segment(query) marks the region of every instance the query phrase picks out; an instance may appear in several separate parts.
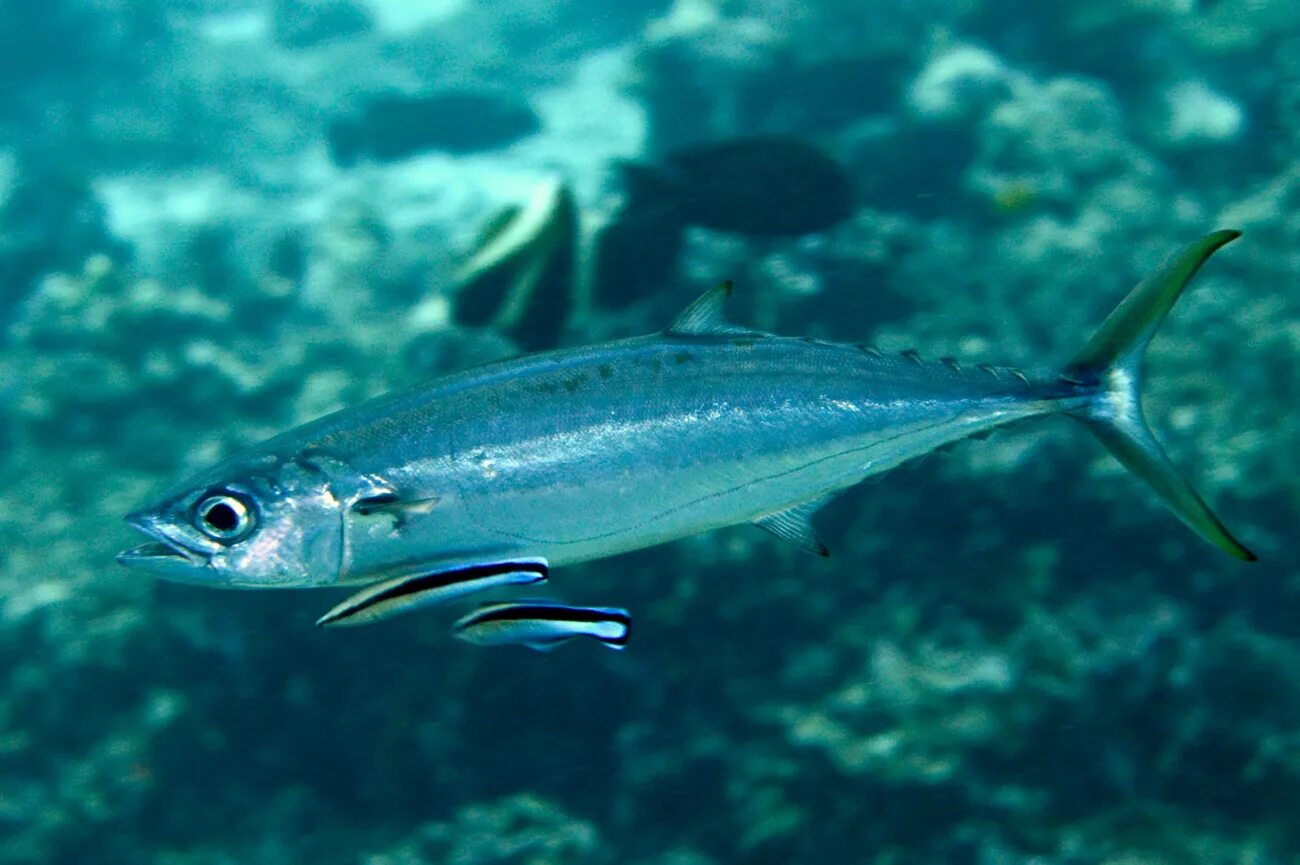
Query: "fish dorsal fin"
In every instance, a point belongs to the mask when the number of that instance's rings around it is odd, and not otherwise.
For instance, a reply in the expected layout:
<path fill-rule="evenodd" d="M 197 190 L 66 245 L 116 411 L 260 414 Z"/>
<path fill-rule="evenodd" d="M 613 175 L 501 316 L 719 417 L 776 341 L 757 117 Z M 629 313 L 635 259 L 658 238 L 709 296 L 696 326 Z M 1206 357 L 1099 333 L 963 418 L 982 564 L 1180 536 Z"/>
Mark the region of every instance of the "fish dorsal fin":
<path fill-rule="evenodd" d="M 666 332 L 675 335 L 697 335 L 754 333 L 749 329 L 733 324 L 727 320 L 724 314 L 724 307 L 732 292 L 733 282 L 727 280 L 705 293 L 691 304 L 675 319 Z"/>
<path fill-rule="evenodd" d="M 829 551 L 817 534 L 811 522 L 812 515 L 828 500 L 830 496 L 824 496 L 812 501 L 778 512 L 766 516 L 754 521 L 755 525 L 782 539 L 789 541 L 805 551 L 821 557 L 829 557 Z"/>

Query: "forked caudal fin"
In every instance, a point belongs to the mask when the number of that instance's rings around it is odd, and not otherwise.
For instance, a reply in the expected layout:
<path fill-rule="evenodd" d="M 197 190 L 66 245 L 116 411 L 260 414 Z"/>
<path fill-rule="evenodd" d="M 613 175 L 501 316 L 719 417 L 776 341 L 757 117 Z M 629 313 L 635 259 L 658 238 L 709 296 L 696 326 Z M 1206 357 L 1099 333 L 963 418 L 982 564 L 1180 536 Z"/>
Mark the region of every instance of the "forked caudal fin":
<path fill-rule="evenodd" d="M 1099 388 L 1095 399 L 1074 415 L 1088 424 L 1097 437 L 1125 467 L 1144 480 L 1182 521 L 1211 544 L 1240 559 L 1253 562 L 1257 557 L 1234 538 L 1171 462 L 1146 423 L 1140 403 L 1144 352 L 1151 338 L 1190 280 L 1213 253 L 1241 235 L 1235 230 L 1219 230 L 1184 248 L 1130 292 L 1066 369 L 1067 376 Z"/>

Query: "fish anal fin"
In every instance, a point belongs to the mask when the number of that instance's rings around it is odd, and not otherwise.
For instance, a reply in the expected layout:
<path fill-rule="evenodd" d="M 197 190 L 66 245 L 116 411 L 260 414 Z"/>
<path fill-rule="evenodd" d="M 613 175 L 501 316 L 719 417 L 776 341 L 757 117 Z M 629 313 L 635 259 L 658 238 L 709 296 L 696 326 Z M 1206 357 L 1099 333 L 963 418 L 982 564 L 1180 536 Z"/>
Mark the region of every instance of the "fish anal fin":
<path fill-rule="evenodd" d="M 733 283 L 728 279 L 701 296 L 686 308 L 673 322 L 665 332 L 677 336 L 755 333 L 752 330 L 733 324 L 726 319 L 724 312 L 726 302 L 732 293 Z"/>
<path fill-rule="evenodd" d="M 549 653 L 560 647 L 572 641 L 576 637 L 567 637 L 567 638 L 548 640 L 540 640 L 525 642 L 523 645 L 531 650 L 542 653 Z"/>
<path fill-rule="evenodd" d="M 829 551 L 817 534 L 811 522 L 812 515 L 826 502 L 826 496 L 816 500 L 765 516 L 754 521 L 755 525 L 782 539 L 790 542 L 804 551 L 824 558 L 830 555 Z"/>

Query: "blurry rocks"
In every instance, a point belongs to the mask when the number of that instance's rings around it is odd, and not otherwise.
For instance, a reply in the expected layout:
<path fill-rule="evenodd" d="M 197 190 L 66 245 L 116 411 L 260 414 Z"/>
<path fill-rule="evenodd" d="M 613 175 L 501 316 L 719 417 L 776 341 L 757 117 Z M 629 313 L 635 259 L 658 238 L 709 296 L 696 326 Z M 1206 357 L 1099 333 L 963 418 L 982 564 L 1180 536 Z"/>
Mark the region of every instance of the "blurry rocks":
<path fill-rule="evenodd" d="M 304 48 L 333 40 L 357 35 L 369 31 L 373 25 L 370 15 L 363 9 L 349 0 L 275 0 L 273 14 L 273 29 L 276 42 L 288 48 Z"/>
<path fill-rule="evenodd" d="M 924 44 L 926 34 L 947 24 L 954 11 L 931 4 L 786 4 L 780 7 L 764 0 L 677 0 L 664 16 L 648 23 L 637 57 L 642 76 L 638 84 L 651 120 L 656 145 L 664 149 L 690 142 L 745 133 L 798 130 L 805 134 L 828 134 L 861 116 L 892 113 L 913 46 Z"/>
<path fill-rule="evenodd" d="M 1017 83 L 1010 98 L 998 104 L 978 125 L 979 154 L 968 176 L 969 187 L 996 203 L 1019 190 L 1031 190 L 1034 197 L 1061 204 L 1076 202 L 1102 180 L 1120 173 L 1142 176 L 1152 173 L 1151 160 L 1128 140 L 1122 108 L 1111 91 L 1099 83 L 1072 77 L 1058 77 L 1041 83 L 1027 79 Z"/>
<path fill-rule="evenodd" d="M 491 802 L 471 805 L 458 811 L 451 822 L 429 824 L 416 831 L 408 841 L 388 851 L 368 857 L 365 861 L 374 865 L 430 865 L 434 863 L 456 863 L 460 865 L 491 865 L 495 863 L 529 863 L 533 865 L 591 865 L 608 862 L 609 858 L 595 826 L 570 816 L 554 804 L 530 794 L 519 794 Z"/>
<path fill-rule="evenodd" d="M 995 54 L 981 47 L 970 45 L 955 45 L 935 53 L 912 81 L 907 91 L 907 105 L 912 114 L 930 121 L 950 121 L 967 119 L 988 108 L 990 103 L 1006 95 L 1013 73 Z"/>
<path fill-rule="evenodd" d="M 1177 146 L 1191 146 L 1231 142 L 1239 136 L 1245 124 L 1245 118 L 1242 106 L 1232 99 L 1214 90 L 1201 80 L 1188 80 L 1174 84 L 1165 91 L 1167 118 L 1163 131 L 1169 144 Z"/>
<path fill-rule="evenodd" d="M 865 206 L 927 218 L 951 214 L 955 210 L 963 176 L 976 156 L 977 143 L 968 125 L 949 122 L 922 122 L 911 119 L 890 118 L 861 124 L 844 135 L 844 154 L 858 181 L 860 199 Z"/>
<path fill-rule="evenodd" d="M 0 152 L 0 316 L 6 316 L 10 308 L 26 296 L 40 276 L 56 270 L 79 267 L 90 252 L 117 251 L 120 245 L 107 232 L 101 207 L 92 194 L 85 179 L 73 171 L 44 169 Z"/>

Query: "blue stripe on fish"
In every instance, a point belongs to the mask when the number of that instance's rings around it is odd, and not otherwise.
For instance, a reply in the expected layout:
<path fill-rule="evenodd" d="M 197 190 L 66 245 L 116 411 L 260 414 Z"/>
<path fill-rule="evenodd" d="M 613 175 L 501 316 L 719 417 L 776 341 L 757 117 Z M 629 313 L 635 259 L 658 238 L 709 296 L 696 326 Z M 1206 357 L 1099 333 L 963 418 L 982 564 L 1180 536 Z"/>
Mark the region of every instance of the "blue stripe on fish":
<path fill-rule="evenodd" d="M 631 622 L 629 612 L 620 608 L 577 607 L 543 601 L 486 604 L 455 622 L 451 628 L 455 637 L 479 645 L 522 645 L 541 651 L 548 651 L 579 636 L 592 637 L 611 649 L 622 650 L 627 643 Z"/>

